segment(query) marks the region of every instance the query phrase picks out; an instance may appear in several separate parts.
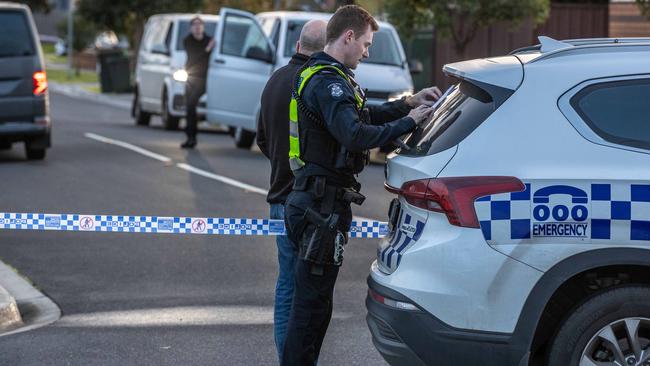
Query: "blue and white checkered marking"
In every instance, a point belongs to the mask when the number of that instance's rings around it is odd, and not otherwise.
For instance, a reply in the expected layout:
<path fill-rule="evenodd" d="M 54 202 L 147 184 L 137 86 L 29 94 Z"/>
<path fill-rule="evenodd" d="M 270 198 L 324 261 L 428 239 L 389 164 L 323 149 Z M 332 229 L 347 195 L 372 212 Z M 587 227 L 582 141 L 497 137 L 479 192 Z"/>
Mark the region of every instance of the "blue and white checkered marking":
<path fill-rule="evenodd" d="M 393 234 L 391 238 L 378 249 L 377 256 L 380 262 L 389 269 L 394 269 L 398 267 L 401 261 L 404 252 L 416 242 L 420 239 L 425 225 L 425 219 L 421 220 L 410 214 L 402 212 L 398 227 Z"/>
<path fill-rule="evenodd" d="M 650 241 L 650 185 L 634 184 L 623 186 L 604 184 L 591 184 L 591 236 L 594 243 L 604 240 L 627 241 Z"/>
<path fill-rule="evenodd" d="M 484 235 L 488 243 L 496 245 L 500 244 L 567 243 L 600 243 L 613 242 L 617 244 L 638 244 L 643 241 L 650 241 L 650 184 L 618 184 L 590 182 L 575 182 L 568 184 L 551 184 L 544 182 L 532 182 L 526 184 L 526 191 L 493 195 L 478 199 L 475 203 L 476 212 Z"/>
<path fill-rule="evenodd" d="M 531 236 L 530 204 L 531 196 L 531 185 L 526 183 L 526 189 L 522 192 L 506 193 L 493 195 L 480 198 L 475 202 L 476 213 L 481 225 L 486 240 L 491 241 L 495 241 L 506 238 L 515 240 L 520 239 L 529 239 Z"/>
<path fill-rule="evenodd" d="M 187 234 L 224 235 L 285 235 L 285 229 L 283 220 L 254 219 L 246 218 L 211 218 L 177 217 L 102 215 L 61 214 L 16 213 L 0 213 L 0 229 L 29 230 L 80 231 L 105 232 L 152 233 Z M 388 234 L 388 223 L 376 221 L 364 220 L 362 221 L 353 221 L 350 231 L 350 238 L 379 238 Z"/>

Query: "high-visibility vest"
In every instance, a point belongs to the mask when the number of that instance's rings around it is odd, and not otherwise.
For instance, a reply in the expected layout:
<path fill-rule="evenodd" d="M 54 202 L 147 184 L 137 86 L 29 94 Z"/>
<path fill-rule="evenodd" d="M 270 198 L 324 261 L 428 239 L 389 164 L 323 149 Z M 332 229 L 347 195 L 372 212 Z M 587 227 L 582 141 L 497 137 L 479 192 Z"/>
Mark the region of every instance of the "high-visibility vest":
<path fill-rule="evenodd" d="M 331 64 L 318 64 L 307 67 L 302 70 L 296 83 L 298 87 L 293 90 L 289 109 L 290 131 L 289 138 L 290 146 L 289 153 L 290 167 L 292 171 L 296 171 L 303 167 L 305 163 L 301 157 L 298 110 L 299 110 L 298 104 L 303 90 L 309 80 L 317 73 L 324 70 L 333 70 L 346 80 L 353 89 L 355 93 L 355 98 L 358 110 L 363 109 L 364 99 L 353 85 L 348 75 L 338 67 Z"/>

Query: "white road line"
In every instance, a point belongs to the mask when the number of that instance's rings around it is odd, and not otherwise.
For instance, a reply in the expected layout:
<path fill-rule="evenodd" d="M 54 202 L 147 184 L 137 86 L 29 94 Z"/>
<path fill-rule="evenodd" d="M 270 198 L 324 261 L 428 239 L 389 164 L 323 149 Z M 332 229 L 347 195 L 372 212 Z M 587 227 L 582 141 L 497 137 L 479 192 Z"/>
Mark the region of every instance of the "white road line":
<path fill-rule="evenodd" d="M 177 167 L 186 171 L 236 187 L 248 192 L 256 193 L 265 196 L 268 194 L 268 190 L 245 183 L 236 180 L 228 177 L 212 173 L 184 163 L 176 163 Z M 92 133 L 85 133 L 84 135 L 88 138 L 101 142 L 121 147 L 168 164 L 172 162 L 171 158 L 147 150 L 131 144 Z M 361 220 L 372 221 L 372 219 L 359 216 L 355 216 L 354 220 Z"/>
<path fill-rule="evenodd" d="M 88 138 L 101 142 L 122 147 L 124 148 L 164 163 L 169 163 L 173 160 L 171 158 L 161 155 L 139 147 L 128 143 L 116 140 L 102 136 L 92 133 L 85 133 L 84 135 Z"/>
<path fill-rule="evenodd" d="M 189 172 L 227 184 L 244 190 L 266 196 L 268 193 L 268 191 L 261 188 L 257 187 L 235 180 L 231 178 L 215 174 L 192 166 L 184 163 L 179 163 L 175 165 L 181 169 L 185 170 Z"/>

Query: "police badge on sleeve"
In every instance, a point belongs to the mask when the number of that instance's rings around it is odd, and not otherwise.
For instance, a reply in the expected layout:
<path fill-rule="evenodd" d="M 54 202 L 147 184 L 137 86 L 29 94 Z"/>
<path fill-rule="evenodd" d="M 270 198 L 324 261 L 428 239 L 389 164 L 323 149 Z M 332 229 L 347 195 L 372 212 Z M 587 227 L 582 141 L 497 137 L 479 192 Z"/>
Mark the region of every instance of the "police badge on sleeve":
<path fill-rule="evenodd" d="M 344 93 L 342 85 L 339 83 L 333 83 L 328 85 L 328 88 L 330 92 L 330 95 L 334 98 L 339 99 Z"/>

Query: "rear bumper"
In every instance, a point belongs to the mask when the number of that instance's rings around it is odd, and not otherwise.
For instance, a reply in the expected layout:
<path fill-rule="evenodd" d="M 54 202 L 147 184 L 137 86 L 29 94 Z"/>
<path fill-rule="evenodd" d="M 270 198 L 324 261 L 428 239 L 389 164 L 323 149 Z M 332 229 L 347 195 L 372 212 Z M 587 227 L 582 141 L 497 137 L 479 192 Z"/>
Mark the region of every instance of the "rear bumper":
<path fill-rule="evenodd" d="M 430 365 L 443 366 L 448 365 L 515 366 L 527 364 L 528 358 L 526 348 L 514 342 L 510 334 L 480 332 L 452 328 L 427 312 L 396 309 L 377 302 L 373 297 L 367 295 L 366 306 L 368 310 L 367 321 L 375 347 L 390 365 Z M 379 284 L 369 276 L 368 285 L 371 290 L 388 298 L 413 304 L 414 302 L 393 290 Z"/>
<path fill-rule="evenodd" d="M 0 124 L 0 141 L 10 143 L 22 141 L 33 142 L 38 142 L 39 146 L 44 147 L 50 147 L 50 130 L 49 126 L 41 125 L 37 125 L 33 123 L 23 122 L 5 122 Z"/>

